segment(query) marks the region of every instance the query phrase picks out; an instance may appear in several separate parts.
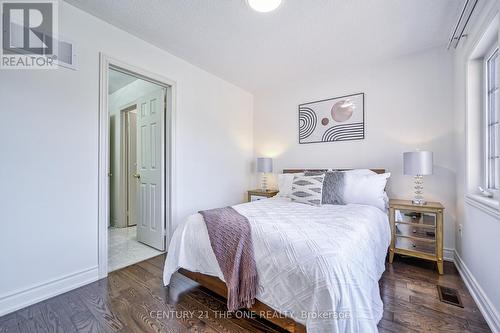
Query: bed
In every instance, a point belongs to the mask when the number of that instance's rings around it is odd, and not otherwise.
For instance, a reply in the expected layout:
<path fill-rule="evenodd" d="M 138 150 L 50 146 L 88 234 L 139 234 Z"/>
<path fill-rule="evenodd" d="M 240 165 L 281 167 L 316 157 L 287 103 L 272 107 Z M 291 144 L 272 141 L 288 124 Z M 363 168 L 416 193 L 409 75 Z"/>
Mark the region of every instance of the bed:
<path fill-rule="evenodd" d="M 377 332 L 377 325 L 382 317 L 383 309 L 378 282 L 385 268 L 385 260 L 390 240 L 390 228 L 386 212 L 372 206 L 352 204 L 312 206 L 294 202 L 287 198 L 277 197 L 233 206 L 236 211 L 247 218 L 251 226 L 254 252 L 259 278 L 259 287 L 256 304 L 249 310 L 292 332 Z M 226 296 L 223 276 L 211 247 L 205 224 L 200 214 L 193 214 L 176 229 L 169 248 L 164 270 L 164 284 L 168 285 L 173 274 L 178 271 L 222 296 Z"/>

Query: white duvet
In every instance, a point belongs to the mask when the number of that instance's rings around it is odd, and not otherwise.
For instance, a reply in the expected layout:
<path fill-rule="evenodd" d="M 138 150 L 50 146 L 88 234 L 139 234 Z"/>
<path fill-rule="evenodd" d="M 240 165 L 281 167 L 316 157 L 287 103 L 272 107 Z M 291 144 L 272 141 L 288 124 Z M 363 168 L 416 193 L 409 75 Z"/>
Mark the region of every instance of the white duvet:
<path fill-rule="evenodd" d="M 259 278 L 259 290 L 257 298 L 263 303 L 305 325 L 308 333 L 321 332 L 377 332 L 377 324 L 382 317 L 383 309 L 378 282 L 385 268 L 385 259 L 390 240 L 390 229 L 387 214 L 375 207 L 363 205 L 325 205 L 318 207 L 293 202 L 285 198 L 274 198 L 233 206 L 239 213 L 247 217 L 251 225 L 254 250 Z M 171 241 L 164 270 L 164 284 L 168 285 L 172 275 L 180 268 L 224 278 L 211 248 L 206 226 L 200 214 L 194 214 L 177 228 Z"/>

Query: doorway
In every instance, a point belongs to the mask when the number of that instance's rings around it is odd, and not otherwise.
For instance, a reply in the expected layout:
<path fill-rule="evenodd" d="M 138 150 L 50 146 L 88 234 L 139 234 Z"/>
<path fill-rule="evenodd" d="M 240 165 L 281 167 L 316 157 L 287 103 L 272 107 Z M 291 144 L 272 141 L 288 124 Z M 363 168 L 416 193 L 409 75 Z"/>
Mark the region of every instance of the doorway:
<path fill-rule="evenodd" d="M 99 219 L 99 275 L 104 278 L 108 272 L 142 261 L 165 252 L 170 233 L 172 177 L 173 111 L 173 82 L 169 82 L 132 67 L 123 64 L 102 55 L 101 74 L 101 111 L 100 122 L 101 132 L 100 147 L 105 153 L 100 155 L 100 181 L 99 190 L 100 196 Z M 103 166 L 107 167 L 107 185 L 102 180 Z M 103 220 L 107 221 L 104 228 Z"/>

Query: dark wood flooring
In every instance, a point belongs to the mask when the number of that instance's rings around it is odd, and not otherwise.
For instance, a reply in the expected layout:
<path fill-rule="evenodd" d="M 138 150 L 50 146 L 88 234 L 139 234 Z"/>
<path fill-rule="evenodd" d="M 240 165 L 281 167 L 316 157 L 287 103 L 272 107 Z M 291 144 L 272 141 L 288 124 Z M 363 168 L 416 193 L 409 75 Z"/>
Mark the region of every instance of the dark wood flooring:
<path fill-rule="evenodd" d="M 265 320 L 253 318 L 247 313 L 242 312 L 232 318 L 227 316 L 224 299 L 201 287 L 192 281 L 178 274 L 173 279 L 170 289 L 162 286 L 162 270 L 164 262 L 164 255 L 162 255 L 111 273 L 109 277 L 2 317 L 0 317 L 0 332 L 59 332 L 63 333 L 82 332 L 283 332 Z M 384 303 L 384 316 L 379 325 L 380 332 L 491 332 L 453 265 L 446 262 L 444 276 L 438 276 L 433 264 L 410 259 L 397 258 L 392 265 L 387 264 L 387 269 L 380 282 L 381 292 Z M 458 289 L 464 306 L 460 308 L 440 302 L 436 288 L 437 284 Z"/>

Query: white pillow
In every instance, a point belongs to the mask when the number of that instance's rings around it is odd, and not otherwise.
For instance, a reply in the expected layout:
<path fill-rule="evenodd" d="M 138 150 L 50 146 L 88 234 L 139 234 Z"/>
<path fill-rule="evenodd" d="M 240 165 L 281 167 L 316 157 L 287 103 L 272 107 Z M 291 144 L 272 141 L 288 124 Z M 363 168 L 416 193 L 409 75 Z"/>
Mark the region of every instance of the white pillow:
<path fill-rule="evenodd" d="M 376 175 L 377 173 L 369 169 L 350 169 L 352 170 L 348 170 L 344 171 L 345 174 L 354 175 Z"/>
<path fill-rule="evenodd" d="M 295 175 L 300 176 L 298 175 L 303 175 L 303 173 L 299 173 L 295 174 L 291 173 L 288 173 L 284 174 L 279 174 L 278 177 L 278 191 L 279 191 L 277 195 L 279 197 L 290 197 L 292 190 L 293 180 Z"/>
<path fill-rule="evenodd" d="M 390 173 L 378 174 L 375 173 L 371 174 L 366 173 L 364 174 L 358 174 L 351 172 L 346 172 L 344 180 L 344 202 L 347 204 L 353 203 L 354 204 L 362 204 L 374 206 L 382 210 L 386 210 L 386 201 L 387 196 L 385 192 L 385 188 L 387 180 L 390 176 Z"/>

